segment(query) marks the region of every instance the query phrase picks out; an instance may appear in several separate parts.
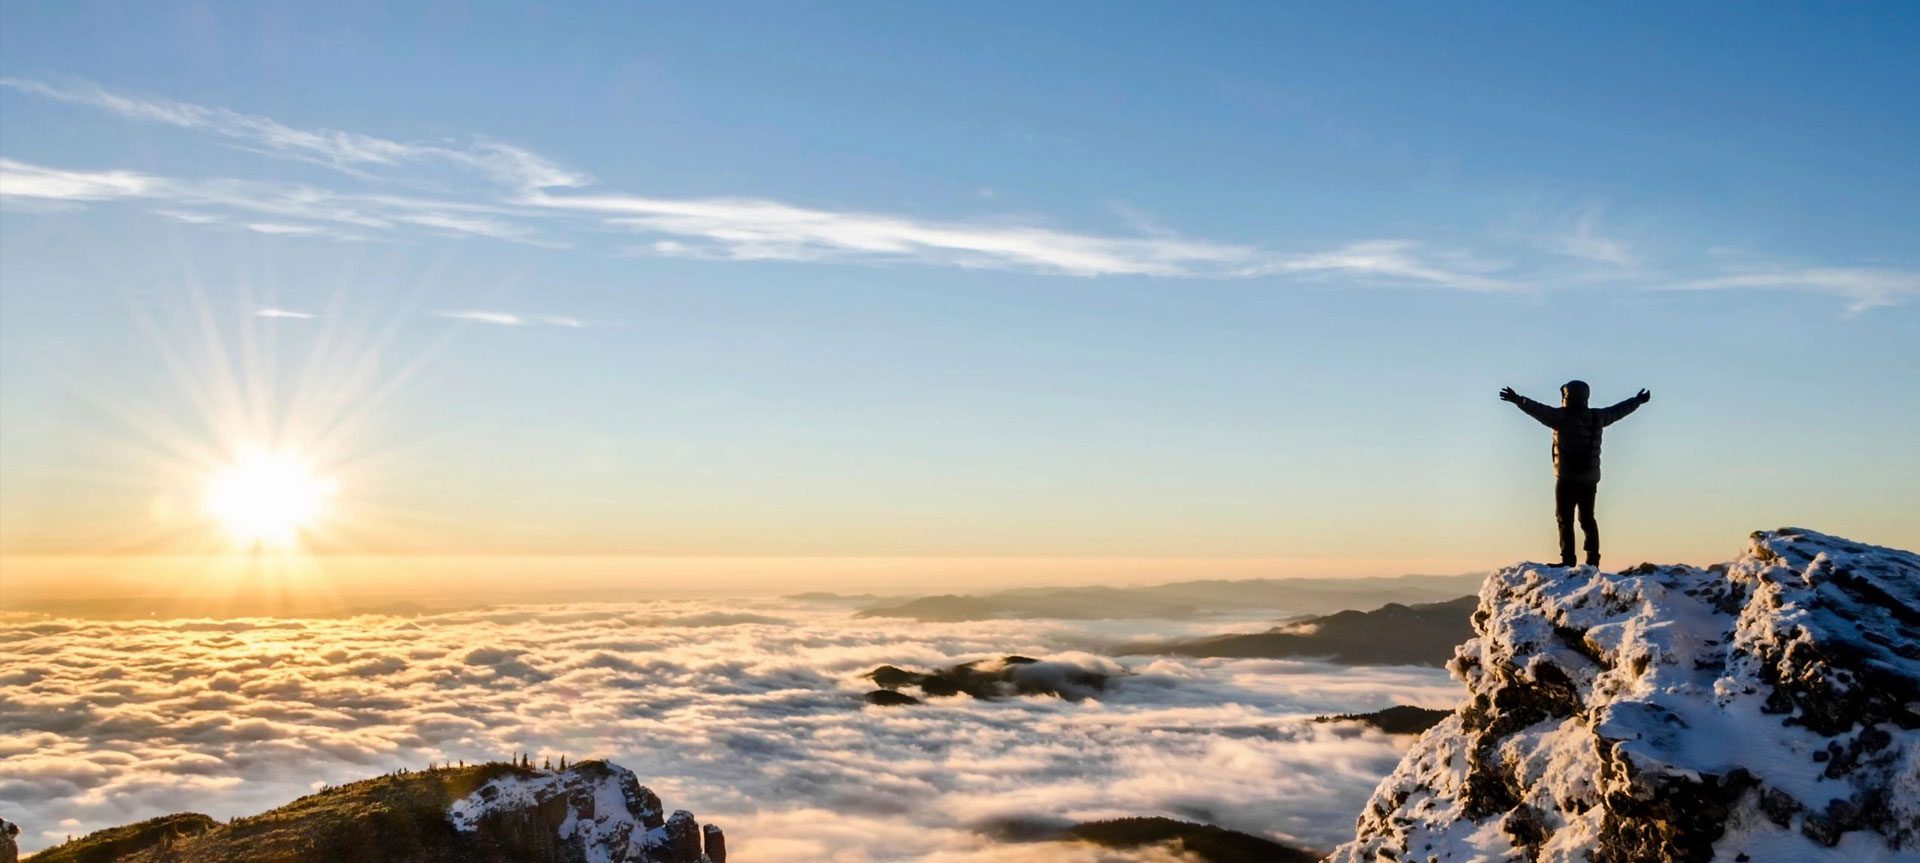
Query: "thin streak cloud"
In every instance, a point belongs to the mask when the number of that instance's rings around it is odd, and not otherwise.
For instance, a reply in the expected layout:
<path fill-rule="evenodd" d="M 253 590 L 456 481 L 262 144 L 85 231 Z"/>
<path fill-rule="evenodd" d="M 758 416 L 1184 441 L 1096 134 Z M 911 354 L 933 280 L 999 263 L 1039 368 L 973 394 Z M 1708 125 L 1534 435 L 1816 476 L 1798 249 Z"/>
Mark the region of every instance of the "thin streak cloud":
<path fill-rule="evenodd" d="M 1503 268 L 1497 265 L 1480 264 L 1465 256 L 1455 256 L 1474 269 L 1445 267 L 1435 262 L 1422 244 L 1408 240 L 1375 240 L 1356 243 L 1328 252 L 1296 256 L 1257 268 L 1254 274 L 1281 273 L 1312 275 L 1341 274 L 1408 284 L 1423 284 L 1479 292 L 1497 292 L 1519 290 L 1522 286 L 1475 270 L 1491 271 Z"/>
<path fill-rule="evenodd" d="M 152 212 L 187 224 L 216 225 L 231 221 L 221 213 L 251 216 L 230 220 L 251 231 L 273 235 L 356 238 L 368 230 L 391 232 L 411 227 L 442 236 L 475 236 L 558 249 L 566 244 L 543 238 L 533 227 L 486 215 L 514 212 L 505 208 L 413 197 L 341 193 L 309 185 L 222 178 L 206 180 L 177 179 L 129 171 L 79 171 L 54 168 L 0 158 L 0 198 L 59 201 L 77 204 L 137 198 L 168 203 Z M 353 234 L 333 229 L 343 226 L 362 230 Z"/>
<path fill-rule="evenodd" d="M 80 171 L 43 167 L 0 157 L 0 196 L 72 201 L 95 201 L 139 197 L 152 194 L 160 182 L 157 178 L 131 171 Z"/>
<path fill-rule="evenodd" d="M 1904 270 L 1864 267 L 1811 267 L 1773 269 L 1684 282 L 1670 286 L 1673 290 L 1750 290 L 1755 289 L 1792 290 L 1829 294 L 1851 300 L 1850 311 L 1857 312 L 1879 307 L 1896 305 L 1920 294 L 1920 273 Z"/>
<path fill-rule="evenodd" d="M 351 172 L 369 168 L 399 167 L 409 163 L 439 163 L 479 173 L 506 187 L 532 189 L 586 185 L 588 177 L 568 171 L 524 149 L 482 139 L 463 147 L 407 143 L 351 132 L 323 129 L 298 129 L 261 116 L 162 98 L 137 96 L 111 91 L 85 80 L 64 83 L 0 77 L 0 86 L 52 99 L 99 109 L 130 119 L 210 133 L 244 143 L 264 153 L 301 159 Z"/>
<path fill-rule="evenodd" d="M 437 166 L 486 180 L 483 185 L 443 199 L 231 178 L 185 180 L 126 170 L 68 170 L 0 158 L 0 195 L 50 212 L 118 198 L 163 201 L 156 213 L 187 223 L 237 227 L 284 236 L 366 239 L 369 232 L 484 238 L 557 249 L 571 245 L 535 229 L 539 221 L 587 230 L 611 228 L 643 238 L 629 253 L 702 260 L 906 264 L 1092 277 L 1115 276 L 1225 280 L 1271 278 L 1437 288 L 1479 293 L 1511 293 L 1618 279 L 1624 269 L 1644 267 L 1639 253 L 1601 230 L 1598 210 L 1583 211 L 1568 231 L 1526 244 L 1540 252 L 1581 261 L 1588 270 L 1569 273 L 1542 260 L 1500 261 L 1407 238 L 1361 240 L 1319 251 L 1280 251 L 1253 244 L 1196 239 L 1162 229 L 1146 214 L 1128 210 L 1128 221 L 1145 230 L 1138 236 L 1111 235 L 1001 220 L 945 220 L 890 213 L 819 208 L 754 197 L 662 198 L 616 192 L 555 194 L 589 185 L 592 179 L 526 149 L 479 138 L 464 146 L 405 142 L 352 132 L 301 128 L 229 109 L 115 92 L 90 82 L 3 78 L 0 86 L 141 121 L 205 133 L 268 155 L 324 164 L 371 184 L 412 183 L 420 178 L 406 172 Z M 1920 293 L 1920 273 L 1907 269 L 1818 265 L 1665 281 L 1649 266 L 1639 275 L 1658 288 L 1687 290 L 1771 289 L 1808 291 L 1846 298 L 1853 312 L 1902 303 Z M 578 321 L 503 316 L 516 321 L 578 327 Z"/>
<path fill-rule="evenodd" d="M 586 326 L 585 322 L 575 318 L 549 315 L 528 315 L 486 310 L 450 310 L 430 313 L 435 317 L 501 326 L 521 326 L 535 324 L 568 328 L 582 328 Z"/>
<path fill-rule="evenodd" d="M 914 260 L 980 268 L 1023 269 L 1074 275 L 1220 276 L 1259 258 L 1261 252 L 1251 247 L 1169 237 L 1125 238 L 1070 232 L 1045 227 L 926 221 L 886 214 L 812 209 L 764 199 L 661 199 L 627 195 L 559 196 L 532 194 L 525 201 L 543 207 L 607 215 L 606 223 L 647 234 L 664 234 L 699 243 L 654 244 L 659 253 L 736 260 Z"/>

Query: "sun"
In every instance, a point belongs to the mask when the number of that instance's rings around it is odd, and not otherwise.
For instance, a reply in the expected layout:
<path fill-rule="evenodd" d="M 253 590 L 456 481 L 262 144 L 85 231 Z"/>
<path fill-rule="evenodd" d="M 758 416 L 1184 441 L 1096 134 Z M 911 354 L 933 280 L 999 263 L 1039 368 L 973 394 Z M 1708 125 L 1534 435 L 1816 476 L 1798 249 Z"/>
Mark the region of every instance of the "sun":
<path fill-rule="evenodd" d="M 305 460 L 288 453 L 249 451 L 211 473 L 206 484 L 206 510 L 235 544 L 245 547 L 292 548 L 326 515 L 327 506 L 338 488 L 333 480 L 317 473 Z"/>

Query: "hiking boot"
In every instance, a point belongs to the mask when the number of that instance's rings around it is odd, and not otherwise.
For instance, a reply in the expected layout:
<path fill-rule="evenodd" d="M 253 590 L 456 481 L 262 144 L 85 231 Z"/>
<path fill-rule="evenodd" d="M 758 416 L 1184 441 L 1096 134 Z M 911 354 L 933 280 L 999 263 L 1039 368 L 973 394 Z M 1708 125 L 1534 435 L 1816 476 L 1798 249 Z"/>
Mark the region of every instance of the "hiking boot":
<path fill-rule="evenodd" d="M 1598 569 L 1600 566 L 1600 556 L 1597 554 L 1589 554 L 1586 558 L 1586 565 Z"/>

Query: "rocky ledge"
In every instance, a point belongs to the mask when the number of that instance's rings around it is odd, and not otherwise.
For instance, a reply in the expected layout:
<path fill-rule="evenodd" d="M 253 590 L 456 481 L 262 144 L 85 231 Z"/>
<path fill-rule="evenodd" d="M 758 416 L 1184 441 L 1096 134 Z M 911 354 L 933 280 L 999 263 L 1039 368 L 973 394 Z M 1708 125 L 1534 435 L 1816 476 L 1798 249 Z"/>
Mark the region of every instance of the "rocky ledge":
<path fill-rule="evenodd" d="M 1561 861 L 1830 861 L 1920 860 L 1920 556 L 1805 530 L 1783 529 L 1754 534 L 1744 556 L 1713 568 L 1642 565 L 1618 574 L 1524 563 L 1495 573 L 1483 584 L 1473 622 L 1476 636 L 1458 648 L 1448 668 L 1469 690 L 1465 704 L 1422 736 L 1360 815 L 1356 838 L 1328 858 L 1335 863 L 1494 860 Z"/>

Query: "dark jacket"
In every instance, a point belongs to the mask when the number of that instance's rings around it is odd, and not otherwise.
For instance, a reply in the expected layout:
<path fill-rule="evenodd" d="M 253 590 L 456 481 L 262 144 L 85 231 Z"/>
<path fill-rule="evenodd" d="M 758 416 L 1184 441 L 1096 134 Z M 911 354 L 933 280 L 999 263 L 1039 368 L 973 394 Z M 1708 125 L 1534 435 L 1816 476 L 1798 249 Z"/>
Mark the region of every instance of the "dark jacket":
<path fill-rule="evenodd" d="M 1596 483 L 1601 479 L 1600 463 L 1603 429 L 1633 412 L 1643 403 L 1638 397 L 1633 397 L 1612 406 L 1598 409 L 1588 407 L 1583 397 L 1562 407 L 1550 406 L 1519 395 L 1515 404 L 1534 419 L 1554 430 L 1553 451 L 1556 477 L 1566 481 Z"/>

